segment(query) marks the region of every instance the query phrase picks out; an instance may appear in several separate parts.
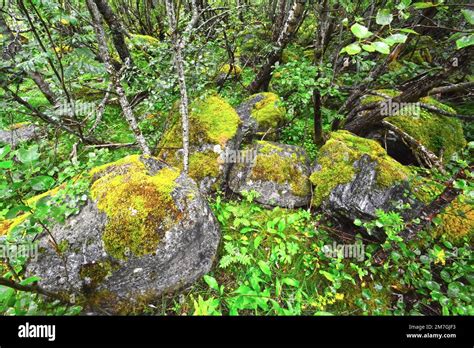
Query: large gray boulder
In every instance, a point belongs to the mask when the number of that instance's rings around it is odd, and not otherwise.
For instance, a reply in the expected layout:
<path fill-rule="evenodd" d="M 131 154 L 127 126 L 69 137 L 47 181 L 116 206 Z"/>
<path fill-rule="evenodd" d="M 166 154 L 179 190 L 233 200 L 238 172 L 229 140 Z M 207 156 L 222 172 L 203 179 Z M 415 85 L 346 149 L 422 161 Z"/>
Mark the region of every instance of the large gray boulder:
<path fill-rule="evenodd" d="M 0 130 L 0 144 L 11 144 L 12 148 L 16 148 L 19 143 L 35 139 L 41 135 L 41 131 L 39 127 L 33 124 L 25 123 L 20 123 L 12 126 L 8 129 L 4 130 Z"/>
<path fill-rule="evenodd" d="M 50 235 L 44 233 L 39 240 L 39 256 L 27 264 L 27 273 L 40 277 L 39 285 L 45 289 L 70 296 L 90 307 L 93 312 L 119 314 L 141 313 L 146 306 L 161 295 L 192 283 L 211 269 L 220 238 L 218 224 L 207 203 L 202 197 L 195 182 L 183 174 L 151 157 L 130 156 L 92 171 L 91 198 L 78 214 L 69 218 L 64 225 L 58 225 L 52 229 L 51 234 L 57 244 L 57 248 L 52 246 Z"/>
<path fill-rule="evenodd" d="M 259 195 L 254 199 L 258 202 L 266 205 L 290 208 L 305 206 L 309 204 L 311 196 L 311 185 L 309 180 L 310 170 L 309 160 L 305 151 L 301 148 L 296 146 L 281 144 L 265 141 L 257 141 L 241 152 L 241 157 L 237 163 L 232 167 L 229 174 L 228 185 L 231 190 L 236 193 L 241 194 L 246 191 L 256 191 Z"/>
<path fill-rule="evenodd" d="M 376 209 L 391 211 L 404 204 L 410 204 L 412 209 L 406 210 L 413 214 L 420 204 L 411 190 L 410 183 L 410 170 L 390 157 L 386 152 L 376 141 L 358 137 L 346 131 L 333 132 L 325 145 L 321 148 L 310 179 L 314 186 L 312 202 L 314 207 L 320 207 L 326 214 L 343 222 L 351 223 L 356 219 L 368 221 L 376 219 Z"/>

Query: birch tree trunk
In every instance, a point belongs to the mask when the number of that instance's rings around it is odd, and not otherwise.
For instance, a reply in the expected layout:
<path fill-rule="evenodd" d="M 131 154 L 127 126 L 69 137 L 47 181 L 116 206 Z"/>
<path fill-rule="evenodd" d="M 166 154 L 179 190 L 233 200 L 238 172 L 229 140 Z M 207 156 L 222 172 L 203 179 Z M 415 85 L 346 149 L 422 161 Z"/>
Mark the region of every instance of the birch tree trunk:
<path fill-rule="evenodd" d="M 111 62 L 110 54 L 108 50 L 105 33 L 104 29 L 101 22 L 101 15 L 94 1 L 92 0 L 87 0 L 87 5 L 93 21 L 94 29 L 96 33 L 99 49 L 99 53 L 102 58 L 112 83 L 119 98 L 119 102 L 121 106 L 124 115 L 129 125 L 135 136 L 137 142 L 144 155 L 150 155 L 151 152 L 141 131 L 138 126 L 138 124 L 120 81 L 120 74 L 115 69 Z"/>
<path fill-rule="evenodd" d="M 183 171 L 188 174 L 189 168 L 189 104 L 186 83 L 184 63 L 182 53 L 186 44 L 186 40 L 192 29 L 197 23 L 199 16 L 196 0 L 192 0 L 192 18 L 188 24 L 183 34 L 179 36 L 178 28 L 178 24 L 176 15 L 174 5 L 172 0 L 166 0 L 166 7 L 169 24 L 172 31 L 172 39 L 174 51 L 174 63 L 176 71 L 178 75 L 178 80 L 180 92 L 180 111 L 182 126 L 183 148 Z"/>

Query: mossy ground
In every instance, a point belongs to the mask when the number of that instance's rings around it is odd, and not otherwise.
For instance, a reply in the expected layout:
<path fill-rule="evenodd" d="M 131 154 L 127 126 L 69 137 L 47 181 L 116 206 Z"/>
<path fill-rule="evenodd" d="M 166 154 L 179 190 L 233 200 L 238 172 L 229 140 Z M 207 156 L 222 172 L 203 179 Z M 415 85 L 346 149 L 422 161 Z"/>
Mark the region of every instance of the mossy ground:
<path fill-rule="evenodd" d="M 377 184 L 383 187 L 388 187 L 399 181 L 406 180 L 409 175 L 409 170 L 405 167 L 388 156 L 386 152 L 376 141 L 358 137 L 346 131 L 338 131 L 331 134 L 330 138 L 320 150 L 318 160 L 321 170 L 315 172 L 310 176 L 311 181 L 315 186 L 313 194 L 313 204 L 318 207 L 336 186 L 350 182 L 356 173 L 354 166 L 354 162 L 360 159 L 364 154 L 369 156 L 371 160 L 377 162 Z"/>
<path fill-rule="evenodd" d="M 96 169 L 91 172 L 91 176 L 100 177 L 91 185 L 91 197 L 97 201 L 98 208 L 107 214 L 107 224 L 103 236 L 104 246 L 108 253 L 115 258 L 124 259 L 130 254 L 137 256 L 153 253 L 157 248 L 160 238 L 160 234 L 170 228 L 177 220 L 179 215 L 171 194 L 176 186 L 175 180 L 179 175 L 179 170 L 171 168 L 164 168 L 151 177 L 147 171 L 139 156 L 133 155 L 116 162 Z"/>

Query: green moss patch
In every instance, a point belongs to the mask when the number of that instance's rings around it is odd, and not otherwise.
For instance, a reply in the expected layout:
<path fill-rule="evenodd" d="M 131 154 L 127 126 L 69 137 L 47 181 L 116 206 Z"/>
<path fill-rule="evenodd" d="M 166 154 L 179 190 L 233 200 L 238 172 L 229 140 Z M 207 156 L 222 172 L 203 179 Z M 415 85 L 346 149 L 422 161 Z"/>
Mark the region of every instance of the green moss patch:
<path fill-rule="evenodd" d="M 378 185 L 382 187 L 389 187 L 395 183 L 407 179 L 410 173 L 408 169 L 390 157 L 386 152 L 376 141 L 359 137 L 352 134 L 346 131 L 338 131 L 331 134 L 331 137 L 321 149 L 318 160 L 321 170 L 315 172 L 311 175 L 310 180 L 315 186 L 313 197 L 313 204 L 318 207 L 336 186 L 350 182 L 356 173 L 354 166 L 354 162 L 358 160 L 364 155 L 368 155 L 372 161 L 377 162 L 377 175 L 376 180 Z"/>
<path fill-rule="evenodd" d="M 257 121 L 259 129 L 270 129 L 268 128 L 276 129 L 284 120 L 286 111 L 281 105 L 281 100 L 276 94 L 268 92 L 260 93 L 257 95 L 261 95 L 265 98 L 255 104 L 253 109 L 251 112 L 251 116 Z M 256 95 L 249 97 L 249 99 L 253 99 Z"/>
<path fill-rule="evenodd" d="M 106 251 L 112 256 L 119 259 L 125 259 L 129 253 L 138 256 L 153 253 L 156 249 L 160 239 L 160 235 L 170 228 L 178 219 L 179 215 L 171 194 L 176 186 L 175 181 L 180 174 L 178 170 L 173 168 L 162 168 L 154 176 L 150 176 L 138 155 L 132 155 L 114 163 L 99 168 L 92 171 L 92 175 L 100 177 L 91 185 L 91 197 L 97 201 L 97 207 L 107 215 L 107 223 L 102 237 Z M 119 168 L 119 170 L 111 170 L 111 168 Z"/>
<path fill-rule="evenodd" d="M 308 176 L 303 173 L 301 169 L 302 165 L 298 167 L 298 163 L 302 163 L 304 166 L 305 157 L 294 154 L 290 157 L 283 155 L 284 150 L 276 145 L 266 141 L 258 141 L 257 143 L 260 145 L 254 166 L 251 173 L 250 178 L 254 180 L 259 180 L 272 181 L 280 184 L 289 183 L 292 191 L 295 195 L 303 197 L 310 193 L 310 185 Z"/>
<path fill-rule="evenodd" d="M 223 146 L 236 135 L 240 123 L 240 119 L 233 107 L 224 100 L 218 96 L 214 95 L 202 100 L 195 101 L 190 108 L 189 124 L 190 124 L 190 145 L 213 144 L 218 144 Z M 181 148 L 182 130 L 181 123 L 177 112 L 175 116 L 176 122 L 165 136 L 162 146 L 163 148 L 170 147 Z"/>
<path fill-rule="evenodd" d="M 442 157 L 443 161 L 449 161 L 452 155 L 463 148 L 466 144 L 461 123 L 458 119 L 437 114 L 430 112 L 421 107 L 420 116 L 416 117 L 402 114 L 389 117 L 386 120 L 395 125 L 416 139 L 439 157 Z M 420 99 L 422 103 L 430 104 L 447 112 L 454 113 L 456 112 L 448 106 L 441 103 L 430 97 Z"/>

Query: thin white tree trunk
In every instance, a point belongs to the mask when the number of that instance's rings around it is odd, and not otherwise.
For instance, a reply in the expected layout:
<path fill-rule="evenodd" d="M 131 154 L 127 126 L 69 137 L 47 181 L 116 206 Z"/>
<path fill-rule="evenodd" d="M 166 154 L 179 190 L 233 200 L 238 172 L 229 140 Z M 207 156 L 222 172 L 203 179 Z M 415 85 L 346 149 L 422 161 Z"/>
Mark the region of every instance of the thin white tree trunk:
<path fill-rule="evenodd" d="M 115 69 L 111 62 L 111 60 L 107 45 L 105 33 L 104 29 L 101 23 L 101 16 L 96 5 L 93 0 L 87 0 L 87 5 L 92 17 L 94 29 L 96 33 L 100 55 L 105 65 L 107 71 L 110 76 L 111 81 L 119 98 L 119 102 L 121 106 L 124 116 L 135 136 L 137 142 L 144 155 L 151 155 L 151 152 L 141 131 L 138 126 L 138 124 L 124 90 L 120 82 L 120 74 Z"/>
<path fill-rule="evenodd" d="M 188 24 L 182 36 L 180 36 L 178 32 L 178 25 L 176 17 L 174 5 L 172 0 L 166 0 L 166 6 L 169 24 L 172 31 L 172 38 L 174 49 L 174 63 L 178 76 L 178 80 L 181 100 L 180 101 L 180 111 L 182 126 L 183 148 L 183 171 L 188 174 L 189 168 L 189 104 L 186 83 L 184 63 L 182 55 L 183 49 L 185 48 L 186 40 L 192 29 L 197 23 L 199 16 L 196 1 L 192 0 L 192 18 Z"/>

